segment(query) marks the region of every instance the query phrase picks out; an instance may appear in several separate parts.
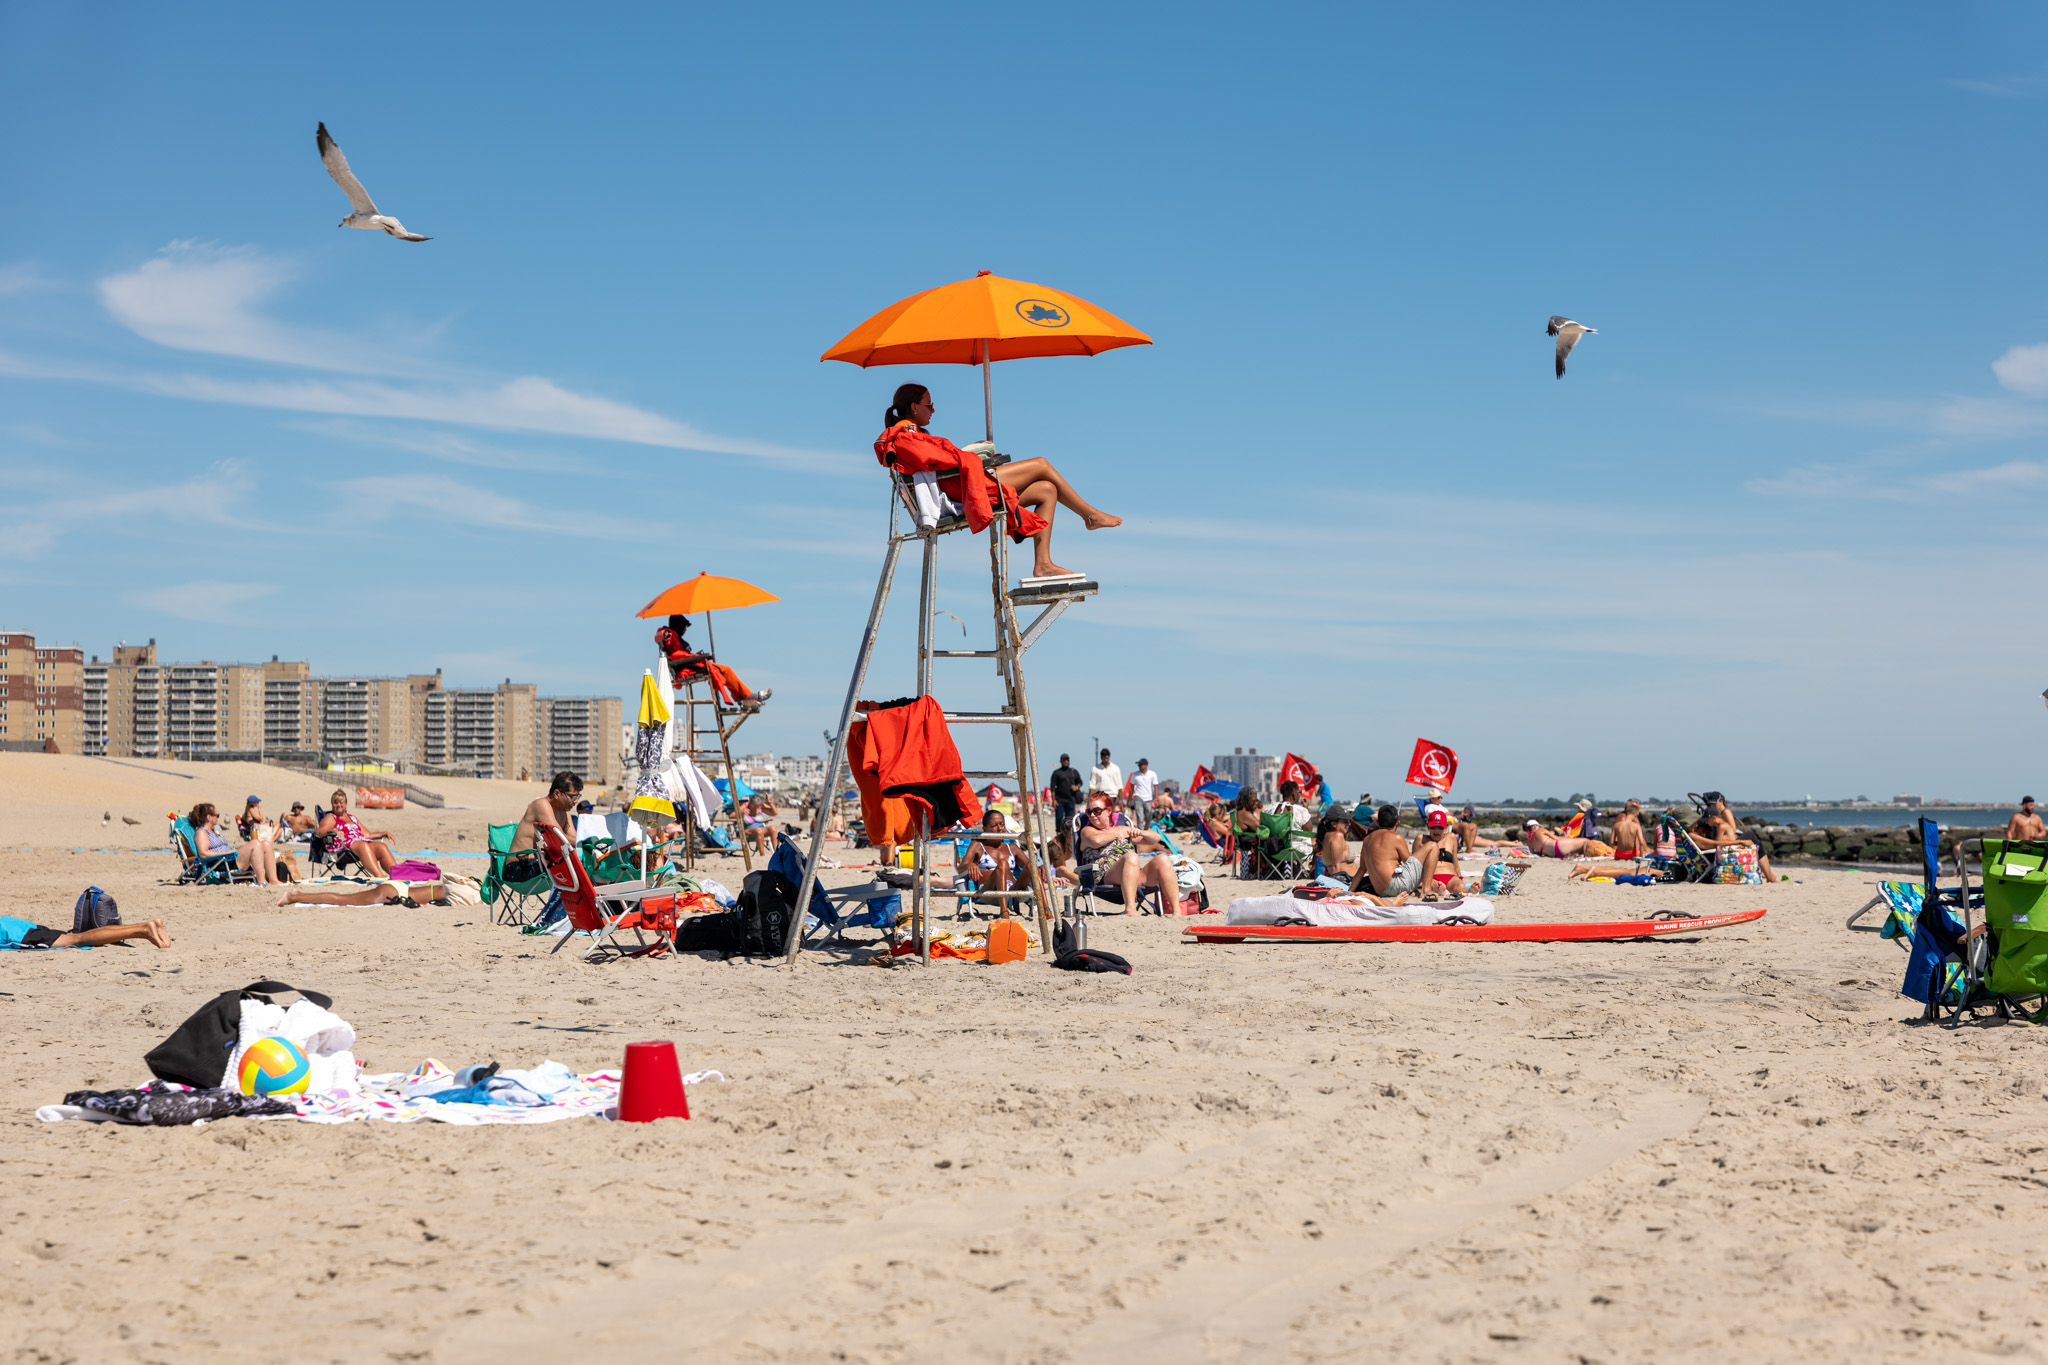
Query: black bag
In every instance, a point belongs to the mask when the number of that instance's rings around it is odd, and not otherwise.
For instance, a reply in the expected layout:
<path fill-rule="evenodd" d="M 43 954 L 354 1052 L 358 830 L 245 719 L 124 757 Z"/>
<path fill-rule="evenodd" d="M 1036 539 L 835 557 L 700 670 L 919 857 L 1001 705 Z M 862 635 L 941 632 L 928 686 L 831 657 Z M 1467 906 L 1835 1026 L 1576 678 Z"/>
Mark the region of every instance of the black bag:
<path fill-rule="evenodd" d="M 1132 973 L 1132 967 L 1128 960 L 1119 955 L 1103 950 L 1082 949 L 1058 955 L 1052 963 L 1054 967 L 1065 970 L 1095 972 L 1119 972 L 1127 975 Z"/>
<path fill-rule="evenodd" d="M 797 887 L 786 875 L 772 869 L 764 869 L 747 874 L 737 903 L 740 929 L 739 953 L 749 956 L 781 956 L 785 950 L 788 929 L 795 910 Z"/>
<path fill-rule="evenodd" d="M 280 982 L 266 980 L 220 994 L 183 1022 L 167 1039 L 145 1055 L 145 1062 L 158 1078 L 204 1089 L 220 1089 L 231 1053 L 240 1038 L 240 1002 L 247 997 L 274 1004 L 266 992 L 293 992 L 323 1008 L 331 1008 L 332 998 Z"/>
<path fill-rule="evenodd" d="M 741 935 L 740 916 L 736 911 L 683 916 L 678 921 L 674 943 L 676 950 L 686 952 L 715 951 L 728 954 L 740 951 Z"/>
<path fill-rule="evenodd" d="M 115 898 L 94 885 L 86 889 L 77 900 L 74 913 L 74 923 L 71 932 L 77 933 L 121 923 Z"/>

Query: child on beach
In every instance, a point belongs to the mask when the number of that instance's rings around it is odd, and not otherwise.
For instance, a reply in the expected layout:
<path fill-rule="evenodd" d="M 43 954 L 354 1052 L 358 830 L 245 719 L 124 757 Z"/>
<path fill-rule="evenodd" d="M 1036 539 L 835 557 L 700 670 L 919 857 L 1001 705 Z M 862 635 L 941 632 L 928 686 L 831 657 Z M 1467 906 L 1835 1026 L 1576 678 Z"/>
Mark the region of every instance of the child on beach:
<path fill-rule="evenodd" d="M 1059 505 L 1081 516 L 1086 530 L 1120 526 L 1122 518 L 1106 514 L 1085 501 L 1046 459 L 1034 458 L 1000 465 L 990 472 L 981 458 L 993 451 L 993 442 L 980 442 L 963 449 L 926 430 L 936 410 L 927 387 L 912 383 L 899 386 L 884 416 L 884 431 L 873 443 L 878 462 L 904 473 L 937 473 L 940 490 L 963 506 L 971 531 L 980 532 L 993 518 L 997 497 L 1009 519 L 1008 528 L 1014 541 L 1034 540 L 1033 577 L 1079 577 L 1078 573 L 1060 567 L 1050 559 L 1051 523 Z"/>
<path fill-rule="evenodd" d="M 159 949 L 167 947 L 170 941 L 161 919 L 154 919 L 135 924 L 115 924 L 77 932 L 60 932 L 17 917 L 0 916 L 0 950 L 107 946 L 125 940 L 146 939 Z"/>

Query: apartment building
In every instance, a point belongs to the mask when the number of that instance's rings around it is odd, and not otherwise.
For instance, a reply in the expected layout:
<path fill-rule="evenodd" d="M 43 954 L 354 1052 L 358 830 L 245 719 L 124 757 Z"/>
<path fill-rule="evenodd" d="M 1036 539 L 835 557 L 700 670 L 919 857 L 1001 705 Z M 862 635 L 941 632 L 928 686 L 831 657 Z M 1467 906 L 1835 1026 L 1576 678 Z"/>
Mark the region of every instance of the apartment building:
<path fill-rule="evenodd" d="M 825 777 L 825 763 L 822 757 L 816 755 L 804 756 L 784 756 L 773 761 L 779 788 L 786 790 L 800 790 L 822 785 Z"/>
<path fill-rule="evenodd" d="M 37 648 L 33 635 L 15 632 L 0 632 L 0 741 L 13 748 L 54 746 L 59 753 L 81 753 L 84 737 L 84 653 L 76 647 Z"/>
<path fill-rule="evenodd" d="M 1209 765 L 1213 774 L 1251 788 L 1267 800 L 1276 795 L 1281 757 L 1260 754 L 1256 749 L 1236 748 L 1231 755 L 1216 755 Z"/>
<path fill-rule="evenodd" d="M 513 684 L 509 679 L 494 689 L 439 689 L 423 694 L 418 763 L 432 769 L 475 773 L 480 776 L 526 781 L 541 775 L 544 755 L 540 727 L 540 701 L 535 684 Z"/>
<path fill-rule="evenodd" d="M 622 727 L 623 701 L 617 697 L 539 698 L 542 768 L 548 774 L 561 771 L 577 772 L 589 787 L 614 787 L 623 783 L 624 769 L 622 751 L 617 742 Z"/>

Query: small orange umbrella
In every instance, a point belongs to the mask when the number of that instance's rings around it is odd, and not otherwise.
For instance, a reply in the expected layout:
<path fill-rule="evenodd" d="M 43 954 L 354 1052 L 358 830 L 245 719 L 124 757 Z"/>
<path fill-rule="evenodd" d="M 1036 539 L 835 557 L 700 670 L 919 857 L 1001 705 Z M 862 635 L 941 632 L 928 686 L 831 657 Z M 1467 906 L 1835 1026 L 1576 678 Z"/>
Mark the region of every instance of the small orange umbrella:
<path fill-rule="evenodd" d="M 672 586 L 657 596 L 636 614 L 639 618 L 658 618 L 677 614 L 706 613 L 707 643 L 710 652 L 715 654 L 715 636 L 708 613 L 720 609 L 731 609 L 782 600 L 777 596 L 742 580 L 701 572 L 697 577 Z"/>
<path fill-rule="evenodd" d="M 989 440 L 993 438 L 988 365 L 994 361 L 1045 356 L 1092 355 L 1119 347 L 1152 343 L 1150 337 L 1112 314 L 1080 298 L 1046 286 L 999 277 L 983 269 L 974 278 L 946 284 L 900 301 L 867 319 L 820 357 L 863 366 L 923 363 L 982 365 Z"/>
<path fill-rule="evenodd" d="M 780 600 L 777 596 L 742 580 L 701 572 L 696 578 L 674 585 L 660 594 L 636 614 L 640 619 L 723 609 L 731 609 Z"/>

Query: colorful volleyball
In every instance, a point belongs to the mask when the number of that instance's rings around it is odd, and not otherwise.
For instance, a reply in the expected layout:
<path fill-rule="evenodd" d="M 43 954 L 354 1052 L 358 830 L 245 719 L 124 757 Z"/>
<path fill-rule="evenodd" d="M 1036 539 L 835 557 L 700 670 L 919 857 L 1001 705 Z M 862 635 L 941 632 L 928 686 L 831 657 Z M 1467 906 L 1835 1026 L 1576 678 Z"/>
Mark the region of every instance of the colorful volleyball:
<path fill-rule="evenodd" d="M 307 1056 L 297 1045 L 282 1037 L 264 1037 L 251 1044 L 243 1053 L 238 1070 L 239 1089 L 247 1095 L 268 1096 L 301 1093 L 308 1089 L 311 1068 Z"/>

